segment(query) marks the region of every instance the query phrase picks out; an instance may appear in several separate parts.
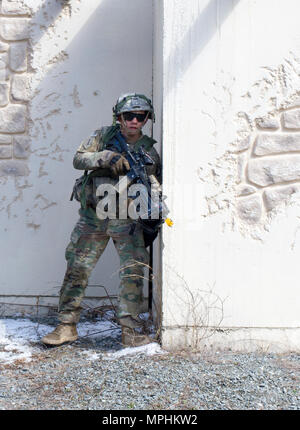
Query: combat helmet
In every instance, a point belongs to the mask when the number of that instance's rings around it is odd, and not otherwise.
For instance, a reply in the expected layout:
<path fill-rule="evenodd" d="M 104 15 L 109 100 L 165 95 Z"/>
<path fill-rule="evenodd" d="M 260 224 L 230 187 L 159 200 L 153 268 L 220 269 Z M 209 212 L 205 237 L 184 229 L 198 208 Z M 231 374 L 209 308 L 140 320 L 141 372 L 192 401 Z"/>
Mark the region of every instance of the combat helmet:
<path fill-rule="evenodd" d="M 117 117 L 121 114 L 125 112 L 136 111 L 146 111 L 149 113 L 148 118 L 153 120 L 154 123 L 155 119 L 154 109 L 151 100 L 142 94 L 132 93 L 127 93 L 129 94 L 124 94 L 119 97 L 116 104 L 113 108 L 113 112 L 114 122 L 116 121 Z"/>

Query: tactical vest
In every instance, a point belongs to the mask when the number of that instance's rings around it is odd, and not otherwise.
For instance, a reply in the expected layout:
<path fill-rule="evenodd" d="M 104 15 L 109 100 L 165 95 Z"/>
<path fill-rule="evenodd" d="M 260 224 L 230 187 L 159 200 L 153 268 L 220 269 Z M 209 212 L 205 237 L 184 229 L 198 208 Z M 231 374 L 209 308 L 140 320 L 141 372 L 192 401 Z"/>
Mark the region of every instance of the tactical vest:
<path fill-rule="evenodd" d="M 75 199 L 80 202 L 82 208 L 85 209 L 90 206 L 95 208 L 97 203 L 95 193 L 98 186 L 102 183 L 110 183 L 114 185 L 119 181 L 110 177 L 108 169 L 101 169 L 99 168 L 88 173 L 88 169 L 84 171 L 84 175 L 76 179 L 70 199 L 71 200 Z M 105 126 L 95 131 L 94 136 L 95 137 L 99 136 L 99 152 L 105 150 L 111 140 L 113 140 L 116 134 L 120 129 L 119 125 Z M 140 146 L 144 147 L 145 151 L 150 151 L 156 141 L 144 134 L 142 138 L 137 141 L 134 147 L 134 150 L 138 150 Z"/>

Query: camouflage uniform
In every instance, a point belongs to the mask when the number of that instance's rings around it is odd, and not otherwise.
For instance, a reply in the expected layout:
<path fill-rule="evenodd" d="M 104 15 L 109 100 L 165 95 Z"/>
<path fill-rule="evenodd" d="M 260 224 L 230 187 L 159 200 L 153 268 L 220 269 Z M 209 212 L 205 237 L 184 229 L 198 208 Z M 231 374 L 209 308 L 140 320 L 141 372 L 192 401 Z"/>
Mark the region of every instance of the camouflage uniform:
<path fill-rule="evenodd" d="M 79 210 L 80 217 L 71 235 L 71 240 L 66 250 L 67 268 L 60 294 L 59 309 L 59 318 L 62 323 L 77 323 L 80 317 L 81 305 L 90 274 L 104 251 L 111 237 L 120 257 L 120 287 L 118 305 L 118 317 L 131 316 L 135 318 L 141 311 L 141 306 L 143 299 L 143 287 L 144 269 L 148 262 L 148 253 L 144 244 L 143 232 L 141 226 L 136 220 L 128 219 L 109 219 L 101 220 L 97 217 L 95 209 L 97 202 L 95 195 L 96 188 L 102 183 L 116 184 L 118 179 L 110 177 L 108 168 L 99 168 L 103 162 L 104 166 L 109 151 L 103 150 L 101 138 L 104 132 L 104 128 L 97 131 L 88 139 L 81 144 L 74 157 L 74 168 L 84 170 L 94 170 L 96 176 L 92 178 L 92 183 L 86 191 L 88 203 L 86 207 Z M 143 143 L 152 144 L 148 152 L 155 162 L 153 166 L 147 167 L 148 174 L 154 174 L 160 179 L 160 157 L 152 145 L 156 142 L 145 135 L 140 138 L 133 146 L 134 150 Z"/>

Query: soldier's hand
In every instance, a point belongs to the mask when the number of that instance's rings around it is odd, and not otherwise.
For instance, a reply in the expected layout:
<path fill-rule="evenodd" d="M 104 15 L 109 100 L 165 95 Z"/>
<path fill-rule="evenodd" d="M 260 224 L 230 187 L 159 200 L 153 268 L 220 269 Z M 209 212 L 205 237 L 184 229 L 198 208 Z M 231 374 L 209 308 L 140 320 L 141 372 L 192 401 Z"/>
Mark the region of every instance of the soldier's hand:
<path fill-rule="evenodd" d="M 130 170 L 130 166 L 128 160 L 127 162 L 126 158 L 119 154 L 115 154 L 111 159 L 109 162 L 109 166 L 114 176 L 118 176 L 123 174 L 127 174 L 125 173 Z"/>

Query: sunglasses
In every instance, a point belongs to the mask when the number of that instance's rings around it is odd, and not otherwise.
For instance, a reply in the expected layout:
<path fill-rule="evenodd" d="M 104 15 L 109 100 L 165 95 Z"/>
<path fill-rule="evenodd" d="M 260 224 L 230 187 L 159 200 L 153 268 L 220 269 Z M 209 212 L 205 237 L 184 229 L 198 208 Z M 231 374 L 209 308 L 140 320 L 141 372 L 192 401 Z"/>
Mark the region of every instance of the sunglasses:
<path fill-rule="evenodd" d="M 144 113 L 127 112 L 123 113 L 123 118 L 127 121 L 131 121 L 135 118 L 136 118 L 138 122 L 143 122 L 146 118 L 148 114 L 147 112 L 145 113 Z"/>

